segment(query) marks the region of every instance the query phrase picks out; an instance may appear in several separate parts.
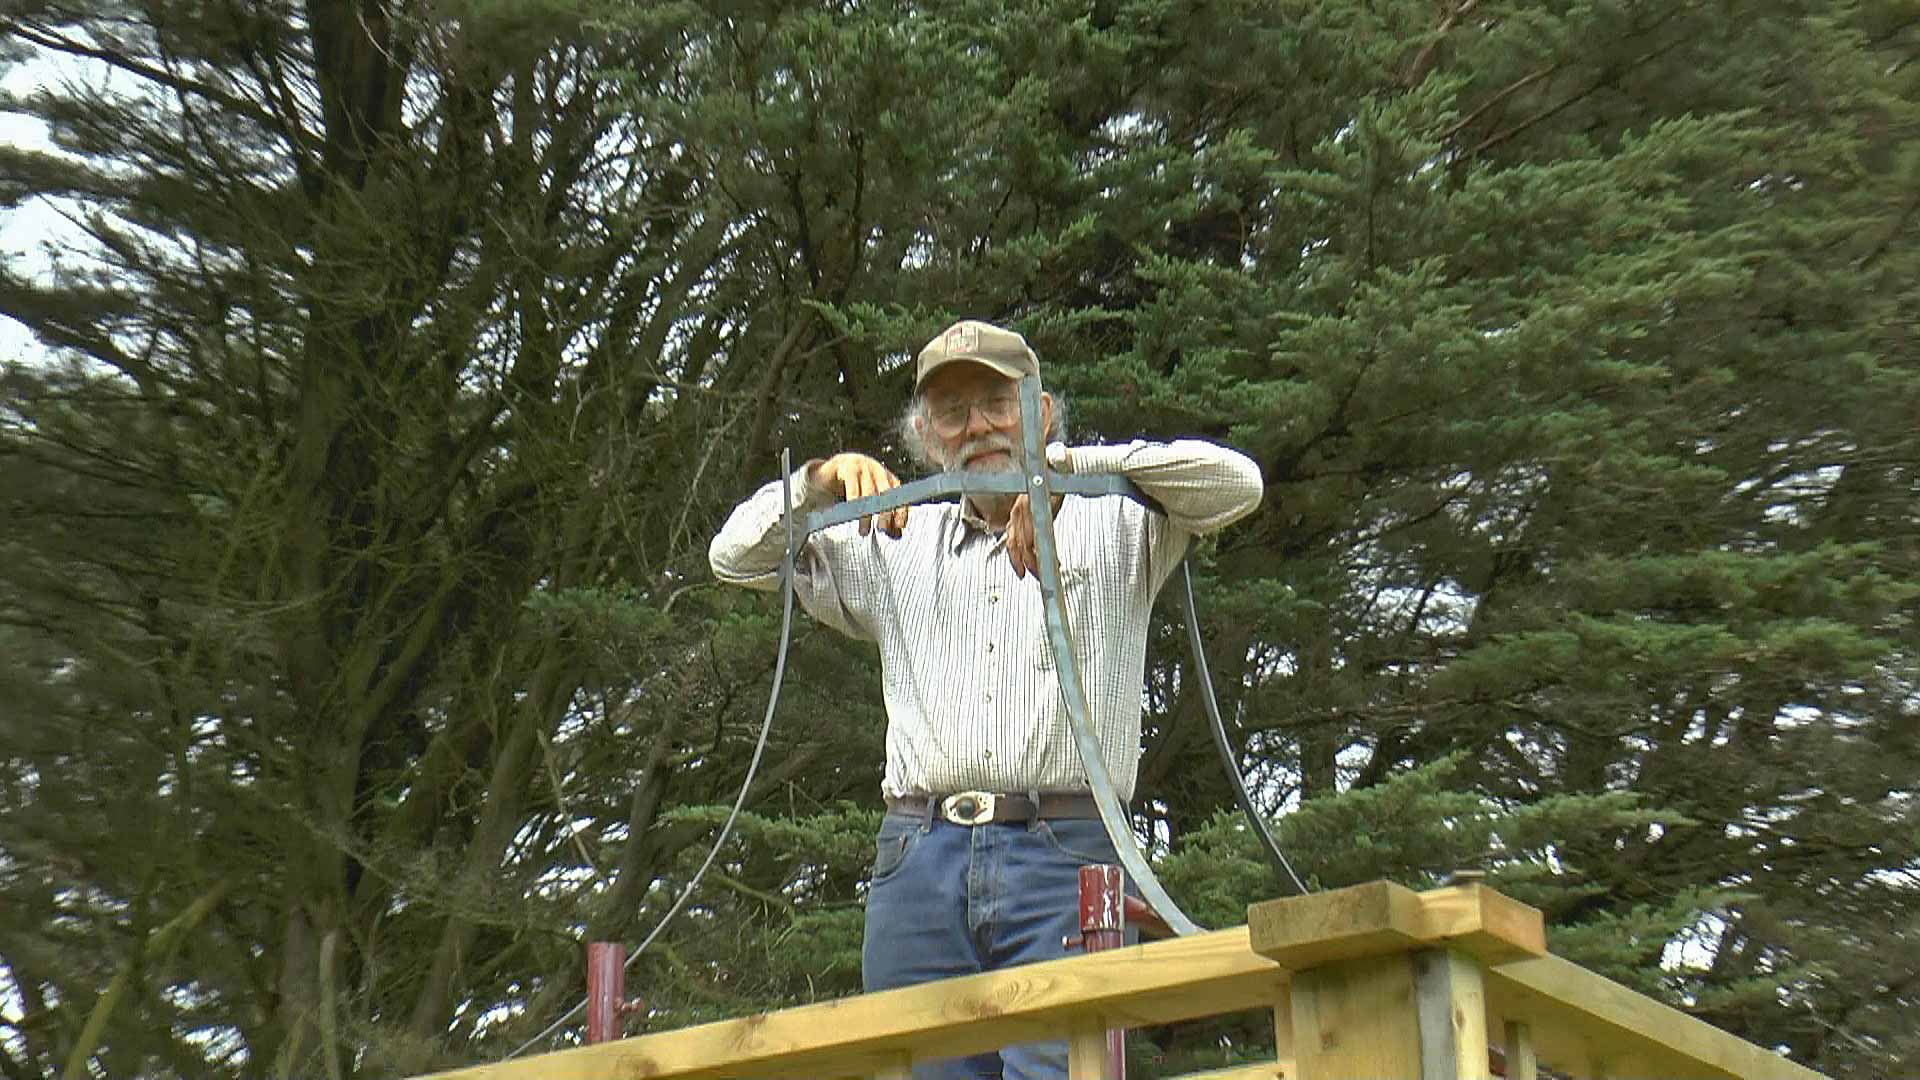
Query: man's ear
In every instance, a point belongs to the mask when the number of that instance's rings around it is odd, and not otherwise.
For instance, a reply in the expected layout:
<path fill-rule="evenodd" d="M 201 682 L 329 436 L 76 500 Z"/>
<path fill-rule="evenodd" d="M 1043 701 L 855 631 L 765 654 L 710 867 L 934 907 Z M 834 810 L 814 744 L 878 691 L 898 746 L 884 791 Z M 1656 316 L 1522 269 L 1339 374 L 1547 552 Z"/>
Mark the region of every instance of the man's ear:
<path fill-rule="evenodd" d="M 1053 429 L 1054 400 L 1049 392 L 1042 391 L 1040 398 L 1042 409 L 1042 439 L 1043 443 L 1048 440 Z"/>

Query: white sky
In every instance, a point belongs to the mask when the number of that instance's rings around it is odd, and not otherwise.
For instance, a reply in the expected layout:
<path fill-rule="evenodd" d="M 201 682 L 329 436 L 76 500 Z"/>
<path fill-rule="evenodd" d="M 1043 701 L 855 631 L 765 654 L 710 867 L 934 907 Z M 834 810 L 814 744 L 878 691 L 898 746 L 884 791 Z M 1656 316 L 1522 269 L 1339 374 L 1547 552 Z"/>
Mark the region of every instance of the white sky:
<path fill-rule="evenodd" d="M 0 260 L 17 270 L 40 271 L 47 265 L 42 246 L 55 240 L 67 226 L 63 219 L 41 200 L 34 200 L 10 211 L 0 211 Z M 0 112 L 0 143 L 42 149 L 52 149 L 44 126 L 37 120 L 8 112 Z M 0 314 L 0 362 L 39 356 L 44 352 L 24 326 Z M 53 65 L 36 61 L 9 68 L 0 79 L 0 93 L 24 97 L 53 72 Z"/>

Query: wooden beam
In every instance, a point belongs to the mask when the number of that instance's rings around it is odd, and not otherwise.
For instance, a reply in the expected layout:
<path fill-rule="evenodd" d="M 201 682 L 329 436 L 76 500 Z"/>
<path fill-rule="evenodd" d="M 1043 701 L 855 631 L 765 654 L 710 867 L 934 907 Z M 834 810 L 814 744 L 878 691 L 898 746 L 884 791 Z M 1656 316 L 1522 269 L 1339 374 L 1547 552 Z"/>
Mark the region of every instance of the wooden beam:
<path fill-rule="evenodd" d="M 1425 946 L 1446 945 L 1490 964 L 1546 952 L 1544 922 L 1540 912 L 1477 883 L 1418 893 L 1384 880 L 1353 887 L 1259 903 L 1249 907 L 1248 924 L 1253 950 L 1295 971 L 1337 961 L 1409 951 Z"/>
<path fill-rule="evenodd" d="M 1420 924 L 1417 933 L 1426 941 L 1445 944 L 1489 964 L 1548 954 L 1542 912 L 1478 883 L 1427 890 L 1417 894 L 1420 902 Z"/>
<path fill-rule="evenodd" d="M 1504 1024 L 1505 1038 L 1504 1055 L 1506 1080 L 1538 1080 L 1538 1063 L 1533 1044 L 1530 1026 L 1524 1022 L 1508 1021 Z"/>
<path fill-rule="evenodd" d="M 1290 978 L 1283 968 L 1251 952 L 1247 928 L 1242 927 L 937 982 L 437 1074 L 438 1080 L 574 1080 L 869 1075 L 897 1066 L 903 1054 L 919 1060 L 976 1053 L 1018 1043 L 1065 1036 L 1078 1020 L 1096 1019 L 1103 1025 L 1141 1027 L 1285 1003 Z"/>
<path fill-rule="evenodd" d="M 1489 1056 L 1483 975 L 1479 961 L 1453 949 L 1426 949 L 1412 955 L 1423 1080 L 1488 1080 Z"/>
<path fill-rule="evenodd" d="M 1194 1080 L 1317 1080 L 1369 1076 L 1462 1078 L 1485 1076 L 1488 1031 L 1505 1034 L 1509 1075 L 1524 1080 L 1543 1064 L 1587 1079 L 1820 1080 L 1819 1074 L 1544 952 L 1544 928 L 1538 912 L 1475 883 L 1417 893 L 1384 881 L 1252 906 L 1247 927 L 1114 950 L 439 1074 L 439 1080 L 576 1080 L 806 1076 L 903 1076 L 909 1062 L 974 1053 L 1038 1039 L 1080 1036 L 1075 1075 L 1090 1075 L 1095 1032 L 1108 1026 L 1141 1027 L 1256 1008 L 1273 1008 L 1280 1061 L 1194 1075 Z"/>
<path fill-rule="evenodd" d="M 1182 1074 L 1173 1080 L 1293 1080 L 1297 1075 L 1294 1064 L 1290 1059 L 1283 1058 L 1274 1061 L 1240 1065 L 1196 1073 Z"/>
<path fill-rule="evenodd" d="M 1543 956 L 1505 963 L 1487 970 L 1486 979 L 1489 1012 L 1508 1025 L 1523 1024 L 1530 1030 L 1532 1049 L 1540 1062 L 1554 1070 L 1618 1080 L 1663 1080 L 1680 1076 L 1705 1080 L 1823 1080 L 1822 1075 L 1558 957 Z"/>

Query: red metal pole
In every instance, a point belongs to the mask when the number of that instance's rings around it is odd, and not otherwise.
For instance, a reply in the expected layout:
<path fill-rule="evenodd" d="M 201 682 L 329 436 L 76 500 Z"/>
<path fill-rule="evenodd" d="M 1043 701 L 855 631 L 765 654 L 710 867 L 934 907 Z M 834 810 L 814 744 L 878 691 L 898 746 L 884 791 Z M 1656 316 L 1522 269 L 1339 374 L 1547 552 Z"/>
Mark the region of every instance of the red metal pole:
<path fill-rule="evenodd" d="M 1124 924 L 1134 926 L 1141 940 L 1164 940 L 1177 936 L 1169 924 L 1143 900 L 1133 895 L 1125 895 L 1124 900 Z"/>
<path fill-rule="evenodd" d="M 1118 948 L 1124 945 L 1125 914 L 1123 874 L 1120 866 L 1108 864 L 1081 867 L 1079 873 L 1079 919 L 1083 950 L 1089 952 Z M 1115 1027 L 1107 1032 L 1108 1069 L 1106 1075 L 1114 1080 L 1125 1080 L 1125 1030 Z"/>
<path fill-rule="evenodd" d="M 621 1038 L 624 995 L 625 949 L 623 944 L 615 942 L 590 942 L 587 946 L 587 1042 L 594 1044 Z"/>

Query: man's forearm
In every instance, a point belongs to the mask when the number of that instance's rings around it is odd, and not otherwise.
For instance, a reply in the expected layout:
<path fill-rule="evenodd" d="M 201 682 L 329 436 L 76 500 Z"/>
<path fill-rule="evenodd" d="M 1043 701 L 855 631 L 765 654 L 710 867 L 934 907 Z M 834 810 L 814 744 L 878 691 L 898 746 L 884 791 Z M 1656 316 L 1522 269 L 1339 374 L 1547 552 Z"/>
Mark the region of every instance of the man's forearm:
<path fill-rule="evenodd" d="M 777 587 L 786 541 L 782 520 L 782 484 L 777 480 L 764 486 L 737 507 L 709 546 L 709 564 L 720 581 L 768 591 Z M 794 514 L 800 515 L 831 505 L 835 498 L 811 483 L 809 478 L 820 462 L 812 461 L 798 467 L 789 479 Z"/>
<path fill-rule="evenodd" d="M 1125 476 L 1162 507 L 1176 525 L 1197 535 L 1219 529 L 1253 512 L 1262 498 L 1263 482 L 1258 465 L 1239 451 L 1200 440 L 1177 440 L 1170 443 L 1134 442 L 1120 445 L 1072 447 L 1063 455 L 1066 471 L 1077 473 L 1118 473 Z"/>

